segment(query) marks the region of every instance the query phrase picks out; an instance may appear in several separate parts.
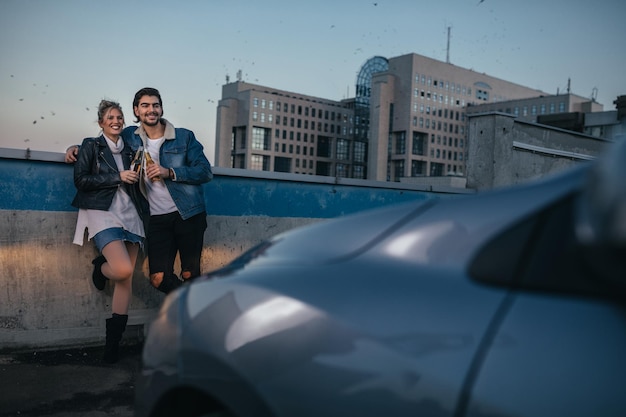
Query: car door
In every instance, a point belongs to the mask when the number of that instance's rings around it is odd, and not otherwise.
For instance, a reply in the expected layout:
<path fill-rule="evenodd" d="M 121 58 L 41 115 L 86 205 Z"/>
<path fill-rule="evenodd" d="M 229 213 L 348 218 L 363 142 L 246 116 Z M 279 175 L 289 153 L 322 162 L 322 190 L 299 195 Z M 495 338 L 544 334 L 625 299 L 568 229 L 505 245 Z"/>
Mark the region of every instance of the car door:
<path fill-rule="evenodd" d="M 510 289 L 510 295 L 488 349 L 476 365 L 476 372 L 467 401 L 460 414 L 474 417 L 497 416 L 535 417 L 540 416 L 623 416 L 626 411 L 626 313 L 624 301 L 624 287 L 615 284 L 626 278 L 622 256 L 617 256 L 609 247 L 601 251 L 581 245 L 575 235 L 575 217 L 579 197 L 575 192 L 547 209 L 533 215 L 485 246 L 472 265 L 471 272 L 474 279 Z M 504 246 L 513 254 L 500 265 L 491 256 Z"/>

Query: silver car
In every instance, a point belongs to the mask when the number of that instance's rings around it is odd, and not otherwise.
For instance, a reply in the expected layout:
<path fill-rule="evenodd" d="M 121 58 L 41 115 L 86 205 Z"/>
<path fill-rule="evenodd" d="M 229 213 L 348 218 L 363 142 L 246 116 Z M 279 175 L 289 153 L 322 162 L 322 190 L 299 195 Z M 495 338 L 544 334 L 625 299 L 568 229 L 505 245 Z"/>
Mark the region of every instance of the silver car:
<path fill-rule="evenodd" d="M 224 268 L 197 279 L 167 297 L 157 319 L 152 323 L 144 348 L 142 373 L 136 389 L 136 416 L 178 416 L 295 417 L 440 416 L 496 417 L 581 416 L 624 417 L 626 406 L 626 143 L 616 145 L 607 157 L 535 183 L 468 196 L 394 206 L 327 221 L 281 234 L 255 247 Z"/>

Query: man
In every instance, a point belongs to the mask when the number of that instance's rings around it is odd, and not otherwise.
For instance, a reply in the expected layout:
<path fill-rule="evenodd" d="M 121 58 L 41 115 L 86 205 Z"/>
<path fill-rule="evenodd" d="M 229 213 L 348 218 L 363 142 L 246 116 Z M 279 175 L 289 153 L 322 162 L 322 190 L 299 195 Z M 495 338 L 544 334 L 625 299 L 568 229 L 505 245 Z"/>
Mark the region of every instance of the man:
<path fill-rule="evenodd" d="M 181 285 L 183 281 L 201 275 L 200 264 L 204 232 L 207 226 L 205 205 L 202 185 L 213 178 L 211 166 L 204 154 L 202 145 L 198 142 L 192 131 L 182 128 L 176 128 L 163 117 L 162 100 L 159 91 L 153 88 L 143 88 L 136 93 L 133 102 L 133 112 L 140 127 L 131 126 L 124 129 L 122 136 L 126 143 L 135 149 L 141 145 L 154 162 L 145 164 L 141 187 L 149 202 L 150 216 L 147 234 L 148 258 L 151 284 L 160 291 L 168 293 Z M 182 282 L 174 272 L 174 264 L 177 253 L 180 257 Z M 66 162 L 74 162 L 77 147 L 70 147 L 66 153 Z"/>

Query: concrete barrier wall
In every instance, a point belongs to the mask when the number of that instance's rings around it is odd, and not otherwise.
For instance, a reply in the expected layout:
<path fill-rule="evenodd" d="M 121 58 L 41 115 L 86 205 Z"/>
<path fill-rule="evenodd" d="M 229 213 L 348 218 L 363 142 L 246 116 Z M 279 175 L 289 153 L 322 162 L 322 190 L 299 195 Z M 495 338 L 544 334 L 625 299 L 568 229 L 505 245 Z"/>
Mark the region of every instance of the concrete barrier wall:
<path fill-rule="evenodd" d="M 600 155 L 611 141 L 554 127 L 522 121 L 509 114 L 494 112 L 470 115 L 469 137 L 475 139 L 468 142 L 467 173 L 467 186 L 478 191 L 515 185 L 533 180 L 565 170 Z"/>
<path fill-rule="evenodd" d="M 110 317 L 112 287 L 109 283 L 103 292 L 95 290 L 91 281 L 92 259 L 98 254 L 92 242 L 88 242 L 82 247 L 72 244 L 77 212 L 70 204 L 75 192 L 72 167 L 62 162 L 62 154 L 5 149 L 0 149 L 0 349 L 48 348 L 103 343 L 105 318 Z M 252 246 L 277 233 L 325 219 L 346 215 L 363 210 L 406 201 L 453 197 L 463 190 L 447 189 L 428 191 L 411 185 L 216 168 L 214 180 L 204 187 L 208 210 L 202 266 L 204 272 L 221 267 Z M 147 259 L 140 258 L 133 280 L 133 294 L 127 334 L 142 334 L 145 324 L 153 318 L 164 297 L 148 283 Z"/>

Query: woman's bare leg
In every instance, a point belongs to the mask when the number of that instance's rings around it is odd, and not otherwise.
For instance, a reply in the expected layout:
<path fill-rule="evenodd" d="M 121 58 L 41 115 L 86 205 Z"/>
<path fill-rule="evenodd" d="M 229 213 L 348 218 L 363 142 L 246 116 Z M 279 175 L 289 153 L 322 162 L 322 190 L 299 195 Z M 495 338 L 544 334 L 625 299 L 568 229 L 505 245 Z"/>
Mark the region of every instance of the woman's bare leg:
<path fill-rule="evenodd" d="M 127 315 L 132 295 L 132 278 L 139 249 L 139 245 L 119 240 L 111 242 L 104 247 L 102 252 L 107 261 L 101 268 L 102 273 L 114 283 L 112 306 L 112 312 L 121 315 Z"/>

